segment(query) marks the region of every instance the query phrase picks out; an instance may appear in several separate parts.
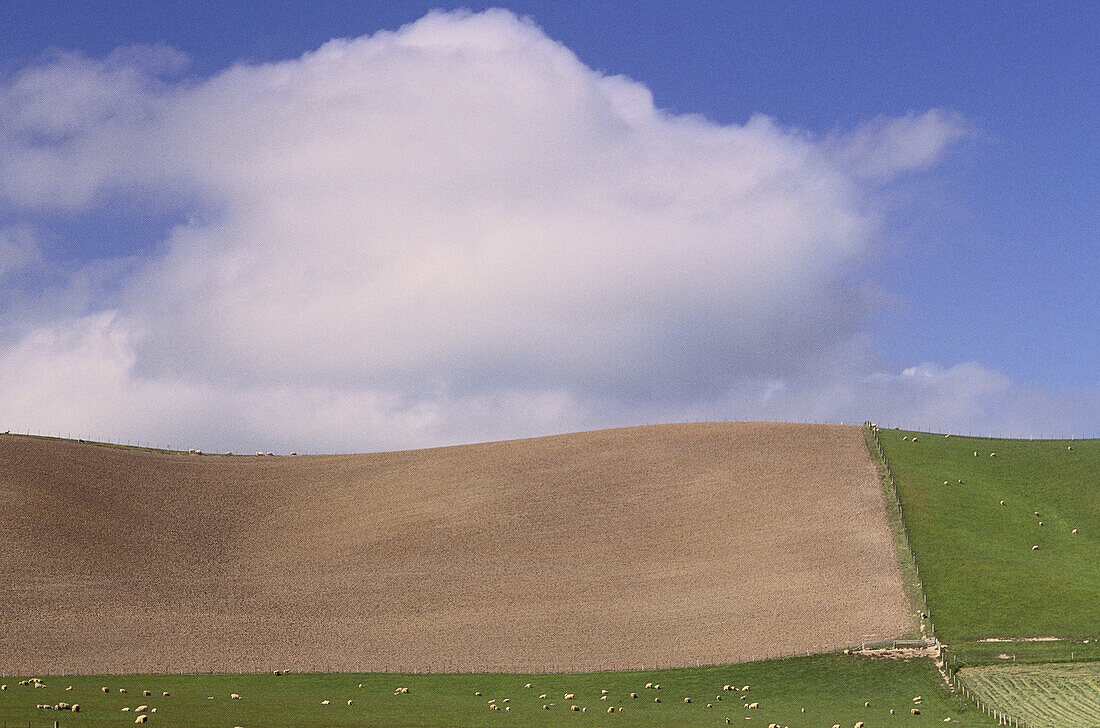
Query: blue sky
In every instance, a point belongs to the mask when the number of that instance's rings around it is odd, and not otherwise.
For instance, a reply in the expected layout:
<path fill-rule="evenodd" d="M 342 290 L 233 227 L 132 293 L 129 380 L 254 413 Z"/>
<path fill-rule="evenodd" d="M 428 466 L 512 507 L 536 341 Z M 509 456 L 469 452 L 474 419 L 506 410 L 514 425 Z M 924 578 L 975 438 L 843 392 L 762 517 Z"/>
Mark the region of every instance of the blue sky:
<path fill-rule="evenodd" d="M 397 380 L 374 365 L 348 369 L 342 380 L 404 402 L 379 420 L 402 412 L 409 437 L 336 437 L 319 425 L 313 440 L 321 447 L 420 444 L 689 416 L 835 419 L 880 407 L 887 391 L 839 404 L 835 395 L 805 388 L 800 408 L 794 382 L 812 379 L 808 371 L 792 372 L 788 358 L 810 356 L 803 341 L 813 327 L 840 327 L 844 334 L 809 347 L 814 357 L 849 362 L 825 389 L 856 391 L 861 377 L 892 376 L 927 363 L 949 374 L 960 366 L 982 366 L 976 404 L 938 418 L 936 405 L 962 395 L 956 392 L 891 410 L 903 424 L 1054 434 L 1050 412 L 1029 420 L 1028 412 L 1070 406 L 1065 429 L 1096 436 L 1100 341 L 1100 196 L 1095 125 L 1100 116 L 1100 10 L 1091 3 L 896 3 L 662 3 L 651 8 L 627 3 L 269 3 L 115 2 L 93 10 L 85 3 L 13 2 L 0 9 L 0 66 L 10 87 L 29 68 L 51 67 L 54 51 L 76 51 L 93 63 L 129 45 L 164 44 L 189 58 L 163 77 L 175 91 L 208 83 L 233 65 L 254 69 L 273 61 L 291 61 L 335 38 L 358 38 L 413 23 L 433 9 L 504 7 L 531 20 L 542 36 L 567 48 L 585 69 L 605 77 L 621 74 L 650 90 L 655 106 L 674 118 L 696 114 L 721 127 L 749 128 L 760 114 L 771 118 L 780 138 L 810 138 L 818 150 L 850 149 L 854 138 L 882 146 L 889 120 L 912 118 L 936 109 L 944 141 L 928 157 L 875 178 L 855 173 L 859 200 L 851 203 L 880 222 L 854 255 L 822 256 L 829 281 L 858 303 L 821 303 L 817 286 L 807 290 L 800 324 L 770 331 L 745 310 L 781 305 L 764 296 L 751 308 L 730 310 L 734 329 L 756 332 L 761 349 L 778 340 L 771 366 L 730 347 L 676 364 L 714 368 L 679 388 L 622 372 L 623 381 L 564 376 L 543 357 L 521 350 L 497 357 L 523 374 L 503 378 L 478 338 L 455 343 L 468 357 L 439 354 L 430 377 Z M 0 198 L 0 227 L 34 237 L 38 262 L 9 270 L 9 287 L 33 304 L 0 294 L 0 322 L 9 345 L 67 317 L 122 311 L 143 295 L 129 272 L 177 249 L 168 232 L 211 213 L 220 203 L 192 181 L 164 199 L 137 171 L 131 180 L 115 178 L 90 201 L 63 203 L 46 195 L 31 202 Z M 532 428 L 475 426 L 466 432 L 427 391 L 457 395 L 558 397 Z M 183 379 L 261 387 L 272 384 L 245 367 L 186 357 L 171 366 L 168 351 L 136 342 L 132 377 L 162 368 Z M 262 437 L 228 411 L 212 440 L 246 443 Z M 752 400 L 752 388 L 763 381 L 788 387 L 792 400 L 774 408 Z M 615 354 L 638 356 L 656 343 L 682 348 L 674 336 L 652 331 Z M 673 323 L 704 337 L 716 323 L 694 316 L 689 305 Z M 64 405 L 52 417 L 10 425 L 61 428 L 68 422 Z M 165 437 L 189 427 L 187 417 L 172 425 L 156 420 Z M 328 389 L 303 365 L 298 384 Z M 836 350 L 839 340 L 860 341 L 858 354 Z M 427 426 L 411 415 L 418 407 L 433 411 Z M 526 421 L 524 405 L 514 405 L 511 422 Z"/>

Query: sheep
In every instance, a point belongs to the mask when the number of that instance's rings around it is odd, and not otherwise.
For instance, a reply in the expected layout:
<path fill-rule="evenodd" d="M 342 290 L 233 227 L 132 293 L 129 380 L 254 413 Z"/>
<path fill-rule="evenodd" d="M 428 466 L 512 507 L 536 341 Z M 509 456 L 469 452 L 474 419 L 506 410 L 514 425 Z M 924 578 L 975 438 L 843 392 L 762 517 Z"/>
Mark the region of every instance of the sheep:
<path fill-rule="evenodd" d="M 759 703 L 757 702 L 752 702 L 745 706 L 749 709 L 758 709 L 759 707 Z"/>
<path fill-rule="evenodd" d="M 608 696 L 606 695 L 604 695 L 600 697 L 600 700 L 608 700 Z"/>
<path fill-rule="evenodd" d="M 630 698 L 635 699 L 639 696 L 638 695 L 636 692 L 631 692 L 629 695 Z"/>
<path fill-rule="evenodd" d="M 655 703 L 660 703 L 661 701 L 660 697 L 656 697 L 654 700 Z"/>
<path fill-rule="evenodd" d="M 272 452 L 267 452 L 266 455 L 268 456 L 272 456 L 275 454 Z"/>
<path fill-rule="evenodd" d="M 684 699 L 684 703 L 691 703 L 692 701 L 693 700 L 689 697 L 685 697 Z"/>
<path fill-rule="evenodd" d="M 864 706 L 866 707 L 870 707 L 870 703 L 869 701 L 865 701 Z"/>
<path fill-rule="evenodd" d="M 138 706 L 134 709 L 135 714 L 136 713 L 143 713 L 147 711 L 148 710 L 148 706 L 143 704 Z"/>
<path fill-rule="evenodd" d="M 949 481 L 945 480 L 944 482 L 943 480 L 943 485 L 945 485 L 945 486 L 949 485 Z"/>
<path fill-rule="evenodd" d="M 545 710 L 549 710 L 550 708 L 548 704 L 543 704 L 542 707 Z"/>
<path fill-rule="evenodd" d="M 859 721 L 854 724 L 854 728 L 862 728 L 864 727 L 864 723 L 863 721 Z"/>
<path fill-rule="evenodd" d="M 150 707 L 150 713 L 155 713 L 157 712 L 157 708 L 155 707 L 151 708 Z"/>
<path fill-rule="evenodd" d="M 130 712 L 131 708 L 127 706 L 127 707 L 120 708 L 122 712 Z"/>
<path fill-rule="evenodd" d="M 903 436 L 903 441 L 908 441 L 908 436 Z"/>
<path fill-rule="evenodd" d="M 148 719 L 148 715 L 138 715 L 134 722 L 140 724 L 146 723 Z"/>
<path fill-rule="evenodd" d="M 747 685 L 746 685 L 741 688 L 741 692 L 746 692 L 751 688 Z"/>
<path fill-rule="evenodd" d="M 1072 451 L 1072 446 L 1067 446 L 1067 451 Z"/>
<path fill-rule="evenodd" d="M 496 699 L 490 699 L 490 700 L 486 702 L 488 702 L 488 704 L 494 704 L 496 701 Z"/>
<path fill-rule="evenodd" d="M 652 689 L 653 685 L 653 683 L 651 682 L 647 682 L 644 687 L 646 688 L 644 689 Z"/>
<path fill-rule="evenodd" d="M 580 712 L 580 706 L 573 704 L 570 708 L 571 712 L 572 711 Z"/>
<path fill-rule="evenodd" d="M 239 700 L 241 699 L 240 695 L 235 693 L 230 693 L 230 698 L 234 700 Z"/>
<path fill-rule="evenodd" d="M 407 687 L 399 687 L 395 690 L 395 694 L 408 694 L 409 692 L 409 688 Z"/>
<path fill-rule="evenodd" d="M 0 691 L 6 691 L 8 688 L 7 684 L 2 684 L 4 685 L 0 685 Z"/>
<path fill-rule="evenodd" d="M 330 700 L 326 700 L 328 699 L 321 701 L 321 705 L 325 706 L 330 705 Z"/>
<path fill-rule="evenodd" d="M 605 689 L 602 689 L 601 692 L 602 695 L 606 695 L 609 694 L 609 691 Z"/>
<path fill-rule="evenodd" d="M 978 452 L 976 451 L 974 451 L 973 454 L 974 457 L 976 457 L 978 456 Z"/>
<path fill-rule="evenodd" d="M 532 683 L 528 683 L 524 685 L 525 690 L 526 689 L 528 689 L 532 687 Z"/>
<path fill-rule="evenodd" d="M 1077 528 L 1073 528 L 1070 533 L 1075 535 L 1078 533 L 1078 529 Z"/>
<path fill-rule="evenodd" d="M 725 718 L 725 723 L 728 725 L 732 724 L 730 718 L 726 717 L 728 718 Z"/>
<path fill-rule="evenodd" d="M 709 703 L 705 705 L 707 708 L 711 708 L 714 706 L 710 703 Z"/>
<path fill-rule="evenodd" d="M 1000 505 L 1005 507 L 1006 503 L 1004 500 L 1000 500 Z"/>
<path fill-rule="evenodd" d="M 1033 551 L 1035 551 L 1039 550 L 1039 546 L 1037 545 L 1033 545 L 1032 548 Z"/>
<path fill-rule="evenodd" d="M 80 710 L 80 705 L 78 704 L 74 704 L 70 707 L 71 712 L 79 712 Z"/>
<path fill-rule="evenodd" d="M 66 692 L 67 691 L 72 691 L 73 687 L 72 685 L 65 687 Z"/>
<path fill-rule="evenodd" d="M 994 458 L 996 457 L 996 453 L 995 452 L 991 452 L 989 456 L 990 458 Z"/>
<path fill-rule="evenodd" d="M 724 684 L 722 690 L 725 691 L 730 691 L 731 689 L 731 685 L 727 684 Z"/>
<path fill-rule="evenodd" d="M 913 715 L 920 715 L 921 713 L 920 709 L 918 708 L 911 708 L 910 712 L 912 716 Z"/>
<path fill-rule="evenodd" d="M 260 451 L 256 451 L 255 454 L 257 456 L 263 456 L 264 453 Z"/>
<path fill-rule="evenodd" d="M 352 706 L 354 702 L 354 701 L 350 699 L 346 701 L 348 706 Z"/>
<path fill-rule="evenodd" d="M 654 685 L 654 689 L 657 690 L 661 689 L 660 688 L 660 684 L 656 683 Z"/>
<path fill-rule="evenodd" d="M 1039 521 L 1038 524 L 1038 526 L 1042 526 L 1044 525 L 1043 521 Z"/>
<path fill-rule="evenodd" d="M 163 697 L 169 697 L 170 695 L 171 694 L 167 691 L 163 691 L 162 694 Z"/>
<path fill-rule="evenodd" d="M 576 697 L 574 693 L 565 693 L 564 695 L 564 699 L 567 700 L 572 700 Z"/>
<path fill-rule="evenodd" d="M 510 702 L 510 698 L 506 698 L 502 700 L 502 703 L 508 703 Z"/>
<path fill-rule="evenodd" d="M 475 696 L 481 697 L 480 696 L 483 694 L 479 691 L 477 691 L 476 693 L 475 691 Z M 360 687 L 362 686 L 360 683 Z"/>
<path fill-rule="evenodd" d="M 538 695 L 539 699 L 545 699 L 547 698 L 547 694 L 543 693 L 545 694 Z"/>
<path fill-rule="evenodd" d="M 1039 517 L 1040 515 L 1040 513 L 1036 511 L 1037 512 L 1033 512 L 1034 516 Z"/>
<path fill-rule="evenodd" d="M 119 693 L 123 694 L 127 692 L 128 691 L 124 688 L 120 688 L 119 691 Z"/>
<path fill-rule="evenodd" d="M 289 452 L 290 456 L 296 456 L 299 454 L 296 452 Z"/>
<path fill-rule="evenodd" d="M 495 704 L 492 704 L 488 706 L 491 711 L 499 711 L 500 707 L 499 706 Z"/>
<path fill-rule="evenodd" d="M 147 690 L 143 690 L 142 692 L 143 696 L 147 696 L 145 697 L 151 696 L 151 691 Z"/>

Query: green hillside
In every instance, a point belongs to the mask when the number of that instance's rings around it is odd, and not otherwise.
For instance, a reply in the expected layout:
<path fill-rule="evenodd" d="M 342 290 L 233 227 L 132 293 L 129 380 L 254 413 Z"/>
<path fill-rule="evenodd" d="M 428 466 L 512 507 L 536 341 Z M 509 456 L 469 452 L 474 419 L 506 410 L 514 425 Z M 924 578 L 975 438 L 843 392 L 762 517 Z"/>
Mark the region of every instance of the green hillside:
<path fill-rule="evenodd" d="M 904 507 L 905 522 L 919 568 L 938 637 L 946 643 L 992 637 L 1100 637 L 1100 493 L 1100 441 L 1029 441 L 946 436 L 884 429 L 879 433 Z"/>
<path fill-rule="evenodd" d="M 336 674 L 44 677 L 45 687 L 17 686 L 18 678 L 4 678 L 9 688 L 0 693 L 0 722 L 10 725 L 51 726 L 56 719 L 64 726 L 134 725 L 136 706 L 156 707 L 147 724 L 153 728 L 230 728 L 234 726 L 450 726 L 454 728 L 488 726 L 718 726 L 726 724 L 763 727 L 775 723 L 792 728 L 818 728 L 831 725 L 915 726 L 912 710 L 916 705 L 922 720 L 940 722 L 949 717 L 953 726 L 990 726 L 995 723 L 959 697 L 949 693 L 930 660 L 897 661 L 833 654 L 717 667 L 638 672 L 531 675 L 442 675 Z M 36 709 L 36 704 L 80 703 L 80 713 Z M 749 691 L 725 691 L 722 686 L 732 683 Z M 511 710 L 491 711 L 489 701 Z M 393 694 L 397 687 L 409 687 L 408 694 Z M 659 683 L 660 690 L 644 688 L 647 682 Z M 566 692 L 575 693 L 575 700 L 564 700 Z M 608 690 L 608 700 L 601 700 L 602 690 Z M 609 715 L 608 707 L 623 708 Z M 572 712 L 571 705 L 588 709 Z"/>

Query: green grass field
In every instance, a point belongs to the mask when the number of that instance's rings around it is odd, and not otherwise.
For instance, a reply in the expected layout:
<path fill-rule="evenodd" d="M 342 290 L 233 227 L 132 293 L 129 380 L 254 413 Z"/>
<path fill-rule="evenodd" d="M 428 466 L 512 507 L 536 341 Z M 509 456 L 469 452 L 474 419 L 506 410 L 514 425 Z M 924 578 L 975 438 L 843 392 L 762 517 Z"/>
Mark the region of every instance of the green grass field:
<path fill-rule="evenodd" d="M 1100 440 L 1076 441 L 999 440 L 883 430 L 879 433 L 904 507 L 905 521 L 939 639 L 947 643 L 991 637 L 1055 636 L 1085 638 L 1100 638 Z"/>
<path fill-rule="evenodd" d="M 968 668 L 959 672 L 959 676 L 965 686 L 977 694 L 984 702 L 998 710 L 1043 728 L 1095 728 L 1100 725 L 1100 663 L 1070 664 L 1063 663 L 1043 665 L 1009 665 Z"/>
<path fill-rule="evenodd" d="M 894 661 L 833 654 L 718 667 L 638 672 L 535 675 L 439 675 L 333 674 L 68 677 L 43 677 L 47 688 L 18 686 L 19 677 L 3 678 L 9 689 L 0 693 L 0 724 L 15 726 L 50 726 L 57 719 L 62 727 L 133 725 L 136 714 L 120 710 L 144 704 L 158 709 L 146 725 L 154 727 L 226 728 L 268 726 L 571 726 L 720 726 L 728 717 L 733 725 L 766 727 L 770 722 L 795 728 L 812 728 L 865 721 L 868 726 L 912 726 L 951 717 L 953 726 L 990 726 L 994 722 L 947 690 L 930 660 Z M 80 713 L 35 709 L 36 703 L 80 703 Z M 750 687 L 746 693 L 722 691 L 726 683 Z M 917 695 L 922 696 L 919 718 L 909 714 Z M 512 710 L 490 711 L 489 700 Z M 660 683 L 660 690 L 644 689 L 645 682 Z M 394 695 L 398 686 L 409 687 L 409 694 Z M 576 693 L 576 701 L 563 700 L 565 692 Z M 572 704 L 587 708 L 586 712 L 570 711 Z M 759 703 L 757 710 L 743 707 L 749 701 Z M 609 690 L 609 700 L 601 700 L 601 690 Z M 230 693 L 239 693 L 241 700 L 230 700 Z M 608 715 L 610 706 L 623 709 Z"/>

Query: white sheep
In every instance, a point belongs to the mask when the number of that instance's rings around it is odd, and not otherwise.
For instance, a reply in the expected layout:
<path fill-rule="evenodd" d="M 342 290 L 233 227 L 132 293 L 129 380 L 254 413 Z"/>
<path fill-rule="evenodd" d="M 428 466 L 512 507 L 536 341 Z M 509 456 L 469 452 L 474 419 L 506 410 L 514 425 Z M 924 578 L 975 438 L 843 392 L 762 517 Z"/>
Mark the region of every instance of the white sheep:
<path fill-rule="evenodd" d="M 138 715 L 134 722 L 140 724 L 146 723 L 148 719 L 148 715 Z"/>

